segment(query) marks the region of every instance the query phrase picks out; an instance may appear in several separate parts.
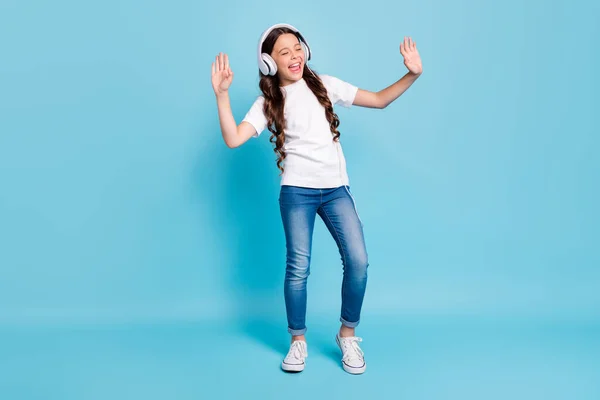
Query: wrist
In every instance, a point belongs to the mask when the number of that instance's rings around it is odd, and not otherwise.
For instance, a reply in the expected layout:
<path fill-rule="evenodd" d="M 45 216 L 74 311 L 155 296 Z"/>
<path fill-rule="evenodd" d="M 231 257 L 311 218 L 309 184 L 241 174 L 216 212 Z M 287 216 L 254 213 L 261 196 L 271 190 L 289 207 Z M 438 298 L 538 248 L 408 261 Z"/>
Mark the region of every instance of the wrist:
<path fill-rule="evenodd" d="M 219 92 L 215 92 L 215 97 L 216 95 L 217 100 L 223 100 L 228 98 L 228 90 L 224 90 L 226 91 Z"/>

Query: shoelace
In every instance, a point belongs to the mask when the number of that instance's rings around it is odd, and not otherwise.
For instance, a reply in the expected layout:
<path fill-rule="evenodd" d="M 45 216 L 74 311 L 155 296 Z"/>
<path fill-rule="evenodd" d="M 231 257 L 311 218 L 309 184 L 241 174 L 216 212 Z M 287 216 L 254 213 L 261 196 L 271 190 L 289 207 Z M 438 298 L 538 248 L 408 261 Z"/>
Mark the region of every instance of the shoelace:
<path fill-rule="evenodd" d="M 290 356 L 296 359 L 300 360 L 308 356 L 305 343 L 300 340 L 298 340 L 293 342 L 288 353 L 288 357 Z"/>
<path fill-rule="evenodd" d="M 357 342 L 362 342 L 362 338 L 358 337 L 346 337 L 344 338 L 340 338 L 340 340 L 344 349 L 344 355 L 343 360 L 348 362 L 355 359 L 363 361 L 364 353 Z"/>

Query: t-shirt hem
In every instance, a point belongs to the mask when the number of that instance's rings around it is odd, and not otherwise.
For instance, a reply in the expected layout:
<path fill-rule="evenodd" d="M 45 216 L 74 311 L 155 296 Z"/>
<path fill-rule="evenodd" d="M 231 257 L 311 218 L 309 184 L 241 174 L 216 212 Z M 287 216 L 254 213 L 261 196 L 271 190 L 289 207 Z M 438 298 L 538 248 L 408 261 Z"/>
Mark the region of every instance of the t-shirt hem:
<path fill-rule="evenodd" d="M 280 184 L 281 186 L 286 185 L 303 187 L 324 189 L 325 188 L 333 188 L 343 186 L 349 186 L 349 179 L 345 177 L 340 179 L 341 178 L 318 178 L 320 179 L 308 178 L 304 179 L 296 177 L 290 178 L 282 177 Z"/>

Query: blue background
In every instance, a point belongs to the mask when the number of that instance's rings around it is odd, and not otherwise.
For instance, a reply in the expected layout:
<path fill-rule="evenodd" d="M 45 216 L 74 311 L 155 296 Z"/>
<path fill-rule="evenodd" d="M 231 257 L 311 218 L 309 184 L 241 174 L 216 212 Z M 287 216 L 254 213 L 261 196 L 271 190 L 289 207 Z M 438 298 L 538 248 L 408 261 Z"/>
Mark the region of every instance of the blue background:
<path fill-rule="evenodd" d="M 598 46 L 600 7 L 592 2 L 357 2 L 195 2 L 187 1 L 21 2 L 5 0 L 0 4 L 0 345 L 0 398 L 198 398 L 328 396 L 390 398 L 394 393 L 410 398 L 599 398 L 600 338 L 600 199 Z M 302 30 L 313 51 L 312 69 L 376 92 L 407 73 L 398 47 L 405 35 L 415 39 L 424 64 L 424 75 L 401 97 L 384 110 L 337 108 L 351 187 L 363 222 L 370 260 L 369 281 L 358 336 L 362 336 L 370 370 L 360 378 L 343 373 L 333 339 L 339 316 L 341 262 L 336 246 L 320 219 L 315 229 L 308 310 L 309 365 L 303 374 L 291 376 L 277 370 L 288 344 L 283 297 L 285 245 L 278 204 L 279 178 L 268 132 L 236 149 L 228 149 L 222 140 L 210 77 L 211 62 L 220 51 L 228 53 L 235 76 L 230 92 L 234 117 L 239 123 L 259 93 L 255 46 L 262 31 L 276 22 L 287 22 Z"/>

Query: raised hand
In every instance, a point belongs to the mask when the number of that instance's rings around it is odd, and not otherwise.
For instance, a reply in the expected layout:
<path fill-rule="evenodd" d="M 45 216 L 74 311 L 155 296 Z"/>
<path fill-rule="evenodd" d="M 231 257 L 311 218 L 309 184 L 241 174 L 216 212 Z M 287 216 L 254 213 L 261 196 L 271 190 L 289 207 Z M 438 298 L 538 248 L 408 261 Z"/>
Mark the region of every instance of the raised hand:
<path fill-rule="evenodd" d="M 420 56 L 416 47 L 416 42 L 413 41 L 412 38 L 404 36 L 404 42 L 400 46 L 400 51 L 404 59 L 404 63 L 410 72 L 419 76 L 422 72 L 422 64 Z"/>
<path fill-rule="evenodd" d="M 216 57 L 215 62 L 212 63 L 212 85 L 216 95 L 218 95 L 227 92 L 232 82 L 233 78 L 233 73 L 229 65 L 229 62 L 227 54 L 220 53 Z"/>

